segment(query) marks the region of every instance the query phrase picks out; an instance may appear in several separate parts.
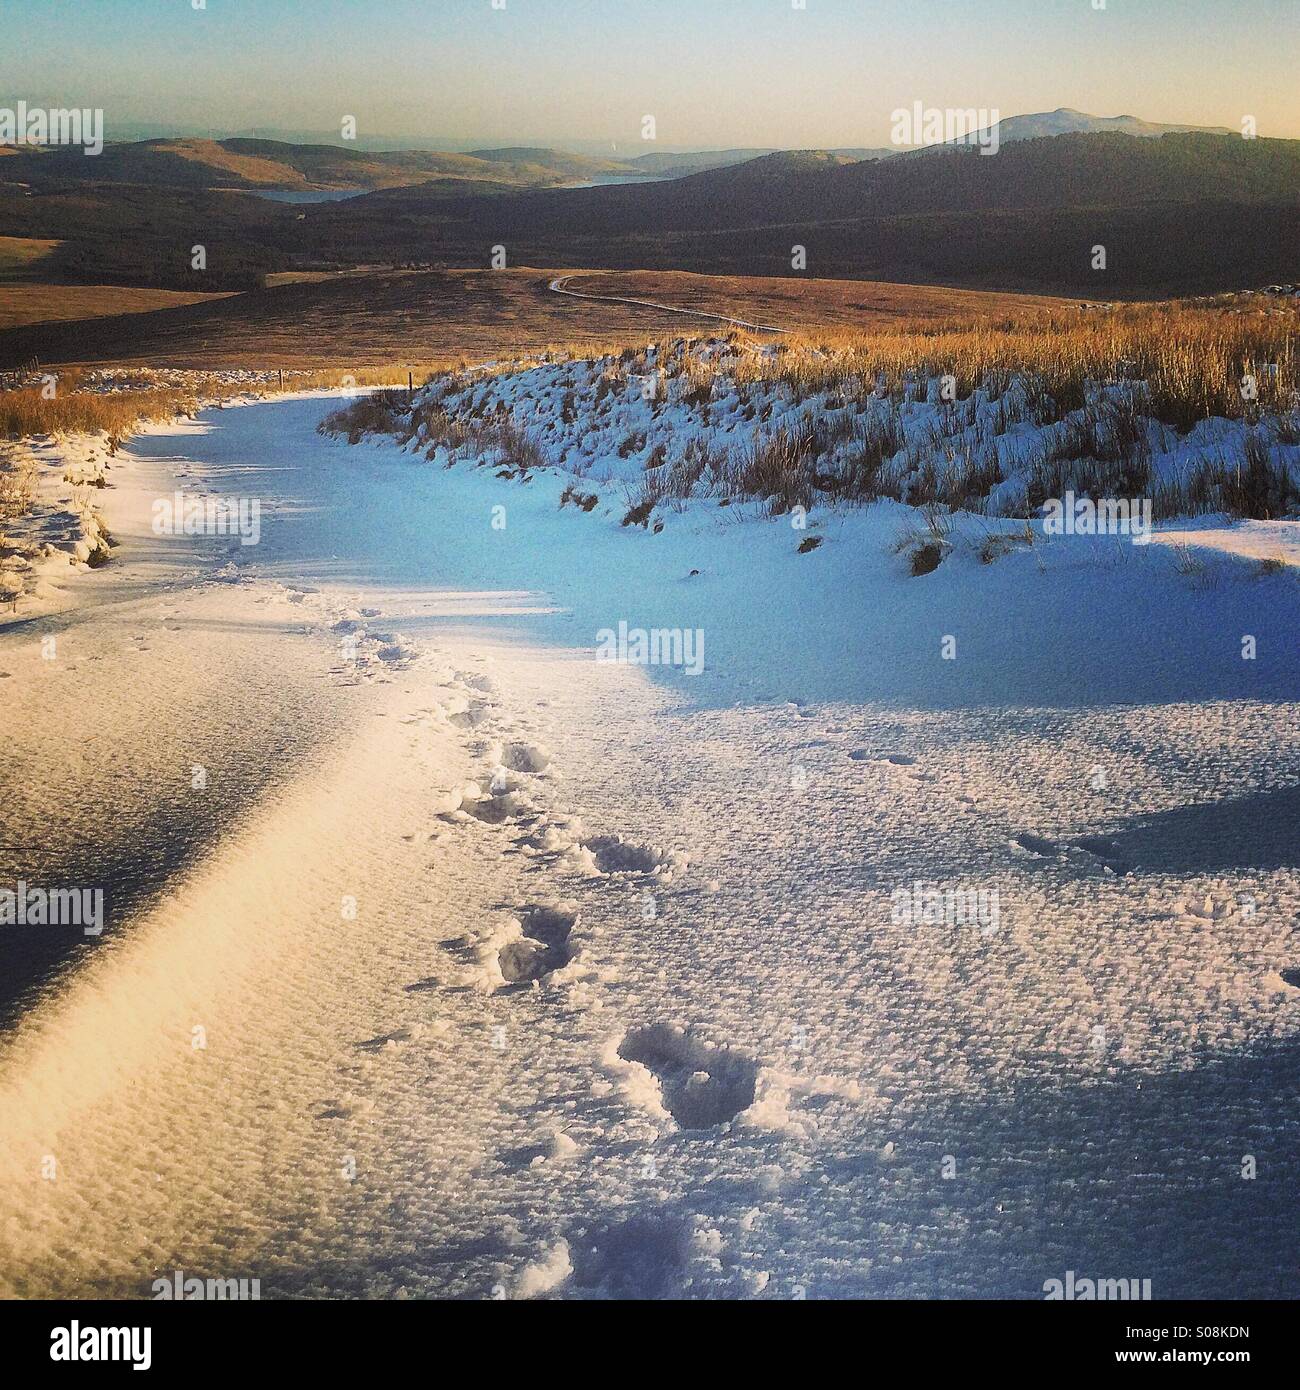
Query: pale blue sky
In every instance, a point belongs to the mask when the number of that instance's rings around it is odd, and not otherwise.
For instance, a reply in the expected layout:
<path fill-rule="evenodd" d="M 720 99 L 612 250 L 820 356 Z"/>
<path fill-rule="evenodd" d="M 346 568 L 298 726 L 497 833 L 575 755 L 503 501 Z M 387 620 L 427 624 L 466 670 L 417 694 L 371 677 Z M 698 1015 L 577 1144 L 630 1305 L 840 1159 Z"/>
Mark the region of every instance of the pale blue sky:
<path fill-rule="evenodd" d="M 888 143 L 890 111 L 918 100 L 929 106 L 996 108 L 1004 115 L 1070 106 L 1102 115 L 1132 114 L 1156 121 L 1232 126 L 1254 114 L 1261 134 L 1300 137 L 1300 0 L 1107 0 L 1103 10 L 1089 0 L 811 0 L 800 10 L 789 0 L 506 0 L 502 11 L 487 0 L 210 0 L 200 12 L 187 0 L 0 0 L 0 104 L 103 106 L 111 137 L 115 127 L 144 121 L 180 127 L 336 129 L 344 114 L 356 115 L 361 133 L 467 141 L 640 144 L 640 118 L 655 114 L 660 146 L 874 146 Z"/>

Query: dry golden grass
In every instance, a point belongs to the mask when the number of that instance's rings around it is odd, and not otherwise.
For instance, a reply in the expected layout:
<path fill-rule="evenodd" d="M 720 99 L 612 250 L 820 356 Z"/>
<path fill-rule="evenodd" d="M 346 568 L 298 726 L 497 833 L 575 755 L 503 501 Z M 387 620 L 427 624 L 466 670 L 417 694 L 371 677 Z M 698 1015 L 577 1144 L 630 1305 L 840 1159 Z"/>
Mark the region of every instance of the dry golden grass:
<path fill-rule="evenodd" d="M 0 543 L 4 540 L 6 527 L 29 509 L 34 496 L 34 473 L 30 463 L 0 450 Z"/>
<path fill-rule="evenodd" d="M 247 184 L 272 188 L 289 188 L 306 185 L 306 181 L 300 172 L 281 162 L 227 150 L 215 141 L 200 138 L 171 140 L 157 149 L 157 158 L 177 158 L 198 163 L 210 169 L 236 178 Z"/>
<path fill-rule="evenodd" d="M 198 393 L 173 388 L 99 394 L 67 392 L 51 400 L 44 398 L 40 389 L 0 392 L 0 437 L 21 438 L 45 434 L 106 431 L 117 438 L 126 438 L 140 423 L 177 417 L 198 407 Z"/>
<path fill-rule="evenodd" d="M 349 276 L 365 273 L 358 271 L 287 271 L 267 274 L 264 278 L 264 288 L 275 288 L 283 285 L 326 282 Z"/>
<path fill-rule="evenodd" d="M 295 368 L 362 367 L 435 360 L 481 362 L 505 353 L 533 350 L 551 341 L 585 341 L 624 331 L 646 341 L 672 329 L 672 316 L 610 306 L 593 306 L 550 293 L 545 271 L 510 270 L 462 272 L 390 272 L 287 284 L 211 303 L 80 324 L 55 324 L 0 333 L 0 367 L 36 358 L 49 364 L 139 364 L 203 369 L 237 367 Z"/>
<path fill-rule="evenodd" d="M 38 273 L 41 263 L 54 253 L 62 243 L 57 240 L 0 236 L 0 284 L 29 278 Z"/>
<path fill-rule="evenodd" d="M 1004 388 L 1013 375 L 1028 379 L 1058 417 L 1085 404 L 1092 386 L 1124 380 L 1144 383 L 1143 406 L 1147 413 L 1185 433 L 1206 417 L 1236 419 L 1294 411 L 1299 385 L 1300 309 L 1282 305 L 1263 313 L 1199 301 L 1161 301 L 1084 312 L 1030 297 L 988 296 L 1008 301 L 1028 300 L 1018 315 L 971 320 L 965 311 L 949 316 L 891 317 L 870 331 L 840 327 L 800 330 L 779 337 L 717 326 L 716 335 L 763 348 L 728 364 L 727 374 L 738 383 L 784 380 L 801 396 L 829 390 L 847 398 L 874 392 L 902 396 L 910 385 L 951 374 L 960 400 L 979 387 Z M 626 337 L 552 342 L 537 350 L 501 356 L 499 370 L 509 370 L 525 359 L 632 355 Z M 681 319 L 682 332 L 656 338 L 660 360 L 672 359 L 702 399 L 707 398 L 715 369 L 711 362 L 677 352 L 681 339 L 701 336 Z M 762 300 L 736 301 L 737 317 L 747 317 Z"/>
<path fill-rule="evenodd" d="M 26 283 L 0 284 L 0 330 L 49 322 L 82 321 L 106 316 L 141 313 L 227 298 L 224 294 L 194 293 L 115 286 L 90 286 Z"/>
<path fill-rule="evenodd" d="M 582 293 L 628 296 L 794 330 L 830 328 L 875 330 L 896 325 L 920 328 L 932 323 L 956 324 L 1039 318 L 1071 308 L 1074 302 L 1046 296 L 966 290 L 941 287 L 798 276 L 774 277 L 707 275 L 670 271 L 574 272 L 565 288 Z"/>
<path fill-rule="evenodd" d="M 780 342 L 774 357 L 749 356 L 737 372 L 741 380 L 779 377 L 804 390 L 841 386 L 847 379 L 900 391 L 907 379 L 953 375 L 961 398 L 991 377 L 1033 376 L 1061 413 L 1085 404 L 1088 383 L 1127 379 L 1146 382 L 1146 399 L 1153 416 L 1185 432 L 1206 417 L 1243 418 L 1254 410 L 1281 411 L 1291 409 L 1297 387 L 1296 341 L 1300 312 L 1251 313 L 1173 302 L 1126 306 L 1103 312 L 1057 314 L 1002 325 L 982 324 L 959 328 L 899 326 L 874 333 L 805 333 Z M 1242 383 L 1251 378 L 1257 397 L 1249 400 Z"/>
<path fill-rule="evenodd" d="M 143 363 L 183 367 L 320 367 L 351 363 L 358 366 L 462 358 L 467 364 L 543 348 L 550 343 L 645 343 L 660 337 L 707 330 L 707 322 L 635 306 L 585 301 L 552 293 L 548 283 L 563 272 L 520 268 L 500 271 L 375 272 L 288 283 L 214 302 L 146 315 L 0 332 L 0 366 L 37 358 L 51 364 Z M 925 322 L 948 308 L 948 318 L 1005 316 L 1015 308 L 1028 315 L 1059 302 L 1032 297 L 845 281 L 749 280 L 731 277 L 676 276 L 715 311 L 752 319 L 769 313 L 773 323 L 873 326 L 896 320 L 909 303 Z M 641 272 L 600 274 L 601 291 L 643 298 Z M 807 294 L 817 313 L 798 308 Z"/>

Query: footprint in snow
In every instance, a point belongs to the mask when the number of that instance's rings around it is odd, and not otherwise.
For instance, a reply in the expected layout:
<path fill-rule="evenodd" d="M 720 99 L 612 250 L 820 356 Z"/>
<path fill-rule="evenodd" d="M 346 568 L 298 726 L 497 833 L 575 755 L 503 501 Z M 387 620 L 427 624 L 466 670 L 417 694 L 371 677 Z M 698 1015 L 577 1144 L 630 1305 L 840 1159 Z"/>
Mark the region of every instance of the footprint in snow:
<path fill-rule="evenodd" d="M 443 982 L 440 977 L 430 976 L 404 986 L 404 991 L 410 993 L 429 992 L 442 987 Z"/>
<path fill-rule="evenodd" d="M 551 761 L 551 754 L 539 744 L 521 741 L 508 743 L 501 753 L 501 762 L 510 771 L 532 775 L 538 775 L 546 771 Z"/>
<path fill-rule="evenodd" d="M 498 953 L 498 964 L 503 978 L 507 984 L 527 983 L 544 978 L 570 962 L 573 953 L 568 943 L 578 915 L 562 908 L 535 904 L 524 908 L 520 915 L 521 936 L 501 947 Z"/>
<path fill-rule="evenodd" d="M 620 835 L 606 835 L 585 839 L 580 842 L 580 852 L 586 856 L 597 874 L 610 876 L 652 874 L 670 877 L 674 869 L 682 862 L 679 856 L 652 845 L 627 841 Z"/>
<path fill-rule="evenodd" d="M 450 714 L 447 722 L 458 728 L 465 730 L 471 730 L 480 727 L 490 716 L 490 709 L 486 704 L 479 702 L 473 702 L 465 710 Z"/>
<path fill-rule="evenodd" d="M 679 1027 L 661 1024 L 630 1030 L 617 1047 L 617 1056 L 624 1061 L 641 1065 L 650 1072 L 658 1086 L 662 1105 L 681 1129 L 711 1129 L 729 1122 L 753 1104 L 759 1069 L 756 1062 L 742 1053 L 706 1044 Z"/>
<path fill-rule="evenodd" d="M 530 815 L 536 808 L 513 791 L 497 795 L 491 795 L 475 800 L 466 799 L 461 803 L 460 810 L 470 817 L 484 824 L 497 825 Z"/>
<path fill-rule="evenodd" d="M 1083 837 L 1075 843 L 1075 847 L 1101 862 L 1104 868 L 1118 875 L 1128 875 L 1131 867 L 1118 856 L 1119 843 L 1103 836 Z"/>
<path fill-rule="evenodd" d="M 610 1299 L 660 1300 L 681 1296 L 691 1249 L 691 1227 L 688 1221 L 654 1212 L 608 1223 L 589 1223 L 570 1236 L 569 1244 L 574 1271 L 570 1286 Z"/>

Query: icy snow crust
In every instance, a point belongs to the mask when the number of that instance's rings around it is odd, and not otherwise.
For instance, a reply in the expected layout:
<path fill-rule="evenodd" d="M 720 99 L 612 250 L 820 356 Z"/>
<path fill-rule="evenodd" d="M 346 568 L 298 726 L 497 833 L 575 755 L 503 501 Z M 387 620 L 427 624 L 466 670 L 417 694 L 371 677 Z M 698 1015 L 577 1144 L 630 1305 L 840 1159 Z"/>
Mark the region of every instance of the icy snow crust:
<path fill-rule="evenodd" d="M 138 437 L 102 502 L 119 551 L 105 570 L 69 573 L 49 616 L 0 628 L 6 842 L 44 846 L 28 878 L 108 883 L 111 927 L 98 942 L 2 937 L 5 968 L 39 984 L 0 1056 L 0 1292 L 145 1296 L 158 1273 L 260 1278 L 264 1296 L 660 1297 L 1037 1296 L 1066 1271 L 1151 1279 L 1156 1297 L 1299 1294 L 1293 1173 L 1300 1141 L 1296 922 L 1300 912 L 1296 574 L 1213 549 L 1240 529 L 1198 523 L 1195 574 L 1170 547 L 1066 536 L 980 563 L 989 518 L 957 517 L 941 567 L 915 579 L 891 545 L 916 514 L 897 504 L 811 513 L 810 533 L 752 503 L 698 499 L 662 510 L 663 532 L 619 525 L 644 458 L 617 456 L 623 422 L 550 435 L 551 468 L 519 479 L 386 440 L 350 447 L 314 433 L 331 400 L 257 403 Z M 148 502 L 187 485 L 264 500 L 261 545 L 151 536 Z M 622 622 L 703 630 L 704 673 L 594 661 L 599 631 Z M 899 918 L 896 892 L 917 884 L 999 890 L 998 929 Z M 544 393 L 526 373 L 479 385 L 554 417 L 564 368 Z M 589 513 L 558 505 L 577 472 L 599 498 Z"/>

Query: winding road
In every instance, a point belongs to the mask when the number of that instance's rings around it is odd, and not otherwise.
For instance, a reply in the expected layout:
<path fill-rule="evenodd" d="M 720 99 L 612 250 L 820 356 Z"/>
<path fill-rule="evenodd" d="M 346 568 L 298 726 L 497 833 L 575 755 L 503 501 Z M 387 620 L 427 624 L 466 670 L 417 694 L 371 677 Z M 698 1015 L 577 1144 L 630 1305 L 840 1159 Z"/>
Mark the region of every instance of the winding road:
<path fill-rule="evenodd" d="M 664 312 L 725 323 L 752 331 L 785 334 L 788 330 L 775 326 L 761 324 L 738 318 L 681 306 L 667 305 L 654 301 L 630 297 L 579 292 L 566 288 L 567 283 L 576 277 L 569 275 L 557 277 L 549 283 L 549 289 L 553 292 L 576 298 L 601 302 L 618 303 L 653 309 Z"/>

